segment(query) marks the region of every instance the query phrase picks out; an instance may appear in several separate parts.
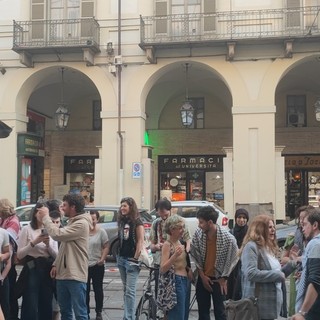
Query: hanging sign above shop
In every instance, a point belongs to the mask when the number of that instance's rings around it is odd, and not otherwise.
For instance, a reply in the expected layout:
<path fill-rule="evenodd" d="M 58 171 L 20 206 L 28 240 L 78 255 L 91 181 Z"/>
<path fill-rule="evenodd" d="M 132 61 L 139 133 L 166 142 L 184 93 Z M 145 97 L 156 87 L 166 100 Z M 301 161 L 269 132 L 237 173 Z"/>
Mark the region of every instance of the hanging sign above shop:
<path fill-rule="evenodd" d="M 189 170 L 195 170 L 218 171 L 223 171 L 223 157 L 225 156 L 219 155 L 204 155 L 180 156 L 166 155 L 168 156 L 160 155 L 158 157 L 158 166 L 160 171 Z"/>
<path fill-rule="evenodd" d="M 293 155 L 291 156 L 285 156 L 285 168 L 288 169 L 313 169 L 320 168 L 320 155 Z"/>
<path fill-rule="evenodd" d="M 95 156 L 65 156 L 64 159 L 64 169 L 65 173 L 74 173 L 81 172 L 90 173 L 94 173 L 94 170 L 95 160 L 99 157 Z"/>
<path fill-rule="evenodd" d="M 39 156 L 43 156 L 44 155 L 43 148 L 43 139 L 39 136 L 34 135 L 30 134 L 20 133 L 18 135 L 18 154 L 21 155 Z"/>

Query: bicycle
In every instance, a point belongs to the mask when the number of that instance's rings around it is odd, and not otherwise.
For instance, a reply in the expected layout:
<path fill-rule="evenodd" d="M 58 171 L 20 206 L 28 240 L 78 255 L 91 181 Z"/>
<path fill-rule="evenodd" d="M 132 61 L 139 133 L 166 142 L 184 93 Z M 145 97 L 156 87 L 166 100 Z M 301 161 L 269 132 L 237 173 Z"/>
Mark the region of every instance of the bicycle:
<path fill-rule="evenodd" d="M 144 263 L 140 261 L 139 262 L 131 261 L 131 263 L 139 266 L 140 267 L 145 268 L 149 270 L 149 276 L 146 281 L 143 287 L 143 293 L 141 297 L 137 306 L 135 315 L 137 320 L 158 320 L 162 318 L 157 316 L 157 306 L 155 298 L 154 288 L 154 284 L 155 278 L 154 273 L 158 268 L 148 266 Z"/>

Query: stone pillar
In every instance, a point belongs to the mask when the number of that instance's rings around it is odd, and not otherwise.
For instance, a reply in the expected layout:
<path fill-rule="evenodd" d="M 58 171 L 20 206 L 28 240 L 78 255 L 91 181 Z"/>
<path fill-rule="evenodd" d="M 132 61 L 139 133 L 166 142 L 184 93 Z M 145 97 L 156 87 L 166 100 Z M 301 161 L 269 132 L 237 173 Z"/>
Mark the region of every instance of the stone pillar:
<path fill-rule="evenodd" d="M 0 148 L 1 152 L 0 161 L 1 174 L 0 185 L 0 194 L 2 198 L 8 198 L 13 205 L 17 205 L 17 179 L 18 175 L 17 168 L 17 132 L 26 132 L 26 123 L 28 122 L 28 118 L 24 115 L 19 114 L 15 113 L 0 113 L 0 119 L 13 129 L 9 137 L 0 140 Z"/>
<path fill-rule="evenodd" d="M 223 149 L 226 154 L 226 156 L 223 160 L 223 167 L 224 189 L 224 208 L 225 210 L 228 214 L 228 218 L 230 219 L 234 219 L 234 200 L 233 179 L 233 148 L 231 147 L 225 147 Z"/>
<path fill-rule="evenodd" d="M 285 220 L 286 216 L 285 199 L 285 159 L 282 155 L 282 152 L 285 147 L 283 146 L 277 146 L 275 149 L 275 160 L 276 170 L 275 175 L 276 181 L 275 189 L 276 187 L 276 192 L 275 196 L 276 196 L 274 212 L 275 212 L 275 216 L 277 220 Z"/>
<path fill-rule="evenodd" d="M 269 214 L 274 212 L 276 205 L 276 162 L 275 139 L 275 106 L 270 106 L 264 107 L 233 107 L 233 156 L 234 164 L 233 168 L 234 180 L 234 200 L 235 204 L 245 204 L 254 205 L 251 207 L 258 207 L 258 213 L 264 212 L 265 207 Z"/>

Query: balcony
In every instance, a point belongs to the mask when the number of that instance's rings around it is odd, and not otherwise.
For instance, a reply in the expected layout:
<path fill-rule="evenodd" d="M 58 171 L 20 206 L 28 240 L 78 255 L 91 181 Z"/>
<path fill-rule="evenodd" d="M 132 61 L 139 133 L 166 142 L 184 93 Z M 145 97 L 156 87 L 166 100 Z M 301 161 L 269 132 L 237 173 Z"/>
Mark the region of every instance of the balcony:
<path fill-rule="evenodd" d="M 320 37 L 320 6 L 311 6 L 309 7 L 300 7 L 289 9 L 285 8 L 275 9 L 234 11 L 207 13 L 183 14 L 160 16 L 154 16 L 140 17 L 141 38 L 140 47 L 145 50 L 178 47 L 194 47 L 215 46 L 220 43 L 257 41 L 271 41 L 289 39 Z"/>
<path fill-rule="evenodd" d="M 95 19 L 92 18 L 88 19 L 77 19 L 55 20 L 29 21 L 14 21 L 13 29 L 13 50 L 18 53 L 19 53 L 22 58 L 26 59 L 26 65 L 31 64 L 32 56 L 36 54 L 43 54 L 80 53 L 84 52 L 84 58 L 90 60 L 86 61 L 90 64 L 90 61 L 96 53 L 100 52 L 99 43 L 100 31 L 100 27 L 98 23 Z"/>

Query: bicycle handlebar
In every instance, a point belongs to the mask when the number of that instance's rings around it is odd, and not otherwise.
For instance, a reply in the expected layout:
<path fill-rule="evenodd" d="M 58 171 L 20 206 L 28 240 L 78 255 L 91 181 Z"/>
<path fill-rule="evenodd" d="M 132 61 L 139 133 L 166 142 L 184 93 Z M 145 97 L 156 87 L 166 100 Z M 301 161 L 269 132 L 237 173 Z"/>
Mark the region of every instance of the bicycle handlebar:
<path fill-rule="evenodd" d="M 146 268 L 146 269 L 154 271 L 159 270 L 159 267 L 149 266 L 143 262 L 135 259 L 133 258 L 128 258 L 128 260 L 131 266 L 132 265 L 137 265 L 135 266 Z"/>

